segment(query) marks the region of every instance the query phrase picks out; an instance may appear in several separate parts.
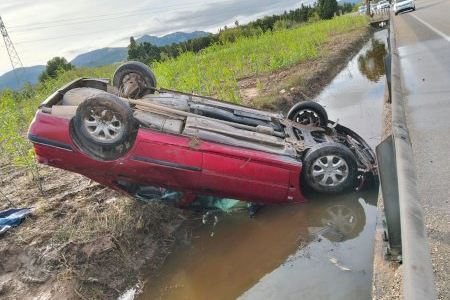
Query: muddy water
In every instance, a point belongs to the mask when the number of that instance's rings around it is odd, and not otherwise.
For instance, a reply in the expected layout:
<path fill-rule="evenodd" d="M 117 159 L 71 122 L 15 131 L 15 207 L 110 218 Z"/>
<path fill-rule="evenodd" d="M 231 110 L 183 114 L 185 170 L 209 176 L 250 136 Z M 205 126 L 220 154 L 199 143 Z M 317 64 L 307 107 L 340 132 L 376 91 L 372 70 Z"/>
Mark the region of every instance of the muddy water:
<path fill-rule="evenodd" d="M 165 263 L 158 276 L 147 281 L 140 299 L 328 299 L 370 299 L 372 268 L 372 253 L 375 228 L 377 189 L 335 196 L 311 195 L 308 204 L 266 207 L 260 211 L 254 219 L 249 219 L 245 212 L 221 215 L 217 224 L 213 226 L 213 218 L 204 226 L 200 220 L 190 220 L 191 226 L 180 234 L 178 245 Z M 348 65 L 316 99 L 327 108 L 330 119 L 339 119 L 341 124 L 348 126 L 358 132 L 374 147 L 380 140 L 384 79 L 380 57 L 387 34 L 383 31 L 375 33 L 373 40 L 368 42 Z"/>

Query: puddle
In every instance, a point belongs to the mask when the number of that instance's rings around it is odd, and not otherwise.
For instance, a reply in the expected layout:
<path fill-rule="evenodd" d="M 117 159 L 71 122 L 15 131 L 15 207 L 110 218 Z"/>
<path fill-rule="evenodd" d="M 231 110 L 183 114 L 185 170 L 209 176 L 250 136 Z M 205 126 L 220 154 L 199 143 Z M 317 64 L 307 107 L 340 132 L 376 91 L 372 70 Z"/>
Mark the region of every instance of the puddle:
<path fill-rule="evenodd" d="M 339 123 L 349 127 L 365 138 L 368 143 L 374 148 L 379 143 L 382 130 L 382 105 L 385 86 L 385 77 L 383 57 L 386 51 L 385 44 L 387 37 L 387 30 L 382 30 L 375 33 L 373 37 L 348 64 L 346 68 L 337 75 L 330 85 L 327 86 L 317 98 L 318 102 L 327 108 L 328 115 L 331 120 L 339 120 Z"/>
<path fill-rule="evenodd" d="M 265 207 L 253 219 L 249 219 L 245 212 L 220 215 L 217 224 L 202 225 L 202 220 L 191 220 L 192 225 L 182 232 L 174 251 L 168 258 L 157 277 L 148 280 L 139 299 L 339 299 L 370 299 L 372 270 L 373 240 L 375 232 L 377 189 L 334 196 L 312 195 L 308 204 Z M 380 142 L 384 88 L 384 73 L 379 67 L 381 48 L 377 42 L 369 41 L 348 65 L 318 97 L 318 101 L 326 107 L 331 119 L 340 119 L 342 124 L 350 127 L 363 136 L 373 147 Z M 385 30 L 376 33 L 374 39 L 383 44 L 388 34 Z"/>

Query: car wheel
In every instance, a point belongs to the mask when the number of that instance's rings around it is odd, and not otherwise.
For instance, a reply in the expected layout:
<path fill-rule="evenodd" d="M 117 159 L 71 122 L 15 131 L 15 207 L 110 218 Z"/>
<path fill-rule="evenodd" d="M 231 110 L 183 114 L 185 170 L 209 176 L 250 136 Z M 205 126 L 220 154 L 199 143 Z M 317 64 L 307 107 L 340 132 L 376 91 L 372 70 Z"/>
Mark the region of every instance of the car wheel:
<path fill-rule="evenodd" d="M 323 106 L 315 102 L 311 101 L 303 101 L 305 102 L 300 102 L 296 104 L 292 107 L 288 113 L 287 117 L 291 120 L 304 125 L 311 125 L 319 127 L 326 127 L 328 122 L 328 116 L 326 111 Z"/>
<path fill-rule="evenodd" d="M 133 117 L 133 113 L 128 103 L 122 100 L 118 96 L 108 93 L 102 93 L 87 99 L 82 103 L 78 107 L 73 121 L 74 125 L 74 130 L 81 142 L 87 142 L 99 146 L 114 147 L 125 143 L 133 134 L 136 130 L 137 124 Z"/>
<path fill-rule="evenodd" d="M 309 187 L 318 192 L 325 193 L 338 193 L 343 192 L 353 187 L 356 182 L 358 172 L 356 159 L 352 151 L 342 144 L 330 142 L 314 145 L 306 154 L 303 161 L 302 178 Z"/>
<path fill-rule="evenodd" d="M 113 84 L 119 91 L 119 95 L 124 97 L 131 98 L 135 99 L 140 98 L 147 94 L 153 94 L 155 91 L 157 83 L 154 73 L 150 70 L 148 66 L 140 62 L 131 61 L 123 64 L 118 67 L 115 72 L 112 79 Z"/>

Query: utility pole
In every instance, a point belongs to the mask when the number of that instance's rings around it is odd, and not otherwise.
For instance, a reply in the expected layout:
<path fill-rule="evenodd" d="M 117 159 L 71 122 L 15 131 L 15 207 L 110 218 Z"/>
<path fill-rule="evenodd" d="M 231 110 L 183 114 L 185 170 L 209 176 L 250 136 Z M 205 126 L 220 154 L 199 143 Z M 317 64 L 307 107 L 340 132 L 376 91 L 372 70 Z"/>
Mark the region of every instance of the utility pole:
<path fill-rule="evenodd" d="M 366 10 L 366 14 L 367 16 L 371 16 L 372 11 L 371 13 L 371 11 L 370 0 L 365 0 Z"/>
<path fill-rule="evenodd" d="M 18 69 L 23 68 L 23 65 L 21 60 L 10 38 L 4 23 L 0 15 L 0 31 L 4 41 L 10 60 L 13 70 L 17 80 L 19 81 L 21 78 L 20 74 L 18 74 Z"/>

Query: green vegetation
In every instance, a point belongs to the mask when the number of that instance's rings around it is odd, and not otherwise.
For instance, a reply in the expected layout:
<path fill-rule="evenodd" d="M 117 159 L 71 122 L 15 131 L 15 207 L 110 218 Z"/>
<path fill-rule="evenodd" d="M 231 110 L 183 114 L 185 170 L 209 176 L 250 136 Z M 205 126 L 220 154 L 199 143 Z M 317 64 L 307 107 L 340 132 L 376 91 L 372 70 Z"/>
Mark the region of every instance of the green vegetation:
<path fill-rule="evenodd" d="M 192 52 L 196 53 L 214 44 L 223 44 L 236 41 L 239 38 L 257 36 L 269 31 L 292 28 L 308 21 L 317 21 L 321 19 L 329 19 L 333 18 L 335 14 L 344 14 L 352 11 L 354 5 L 350 3 L 339 4 L 334 0 L 321 0 L 314 6 L 306 6 L 302 4 L 301 7 L 279 15 L 267 16 L 241 26 L 237 20 L 234 27 L 228 28 L 226 26 L 216 34 L 212 34 L 182 42 L 159 47 L 147 42 L 137 44 L 133 37 L 130 39 L 130 43 L 128 47 L 128 60 L 137 60 L 148 64 L 164 60 L 168 58 L 174 58 L 185 52 Z"/>
<path fill-rule="evenodd" d="M 38 80 L 42 82 L 49 79 L 50 78 L 55 78 L 59 75 L 57 74 L 65 71 L 70 70 L 74 68 L 74 66 L 70 63 L 63 57 L 55 57 L 48 61 L 46 65 L 46 68 L 40 75 Z"/>
<path fill-rule="evenodd" d="M 321 55 L 320 50 L 332 35 L 343 33 L 365 26 L 367 21 L 364 17 L 341 16 L 330 20 L 317 22 L 291 29 L 276 31 L 269 31 L 261 35 L 245 38 L 238 38 L 234 43 L 216 44 L 196 54 L 190 52 L 182 54 L 178 57 L 159 62 L 153 64 L 153 69 L 157 76 L 160 85 L 165 87 L 178 89 L 189 92 L 193 92 L 204 95 L 211 95 L 234 102 L 240 102 L 240 97 L 238 83 L 238 79 L 246 76 L 263 74 L 288 67 L 308 59 L 314 59 Z"/>
<path fill-rule="evenodd" d="M 206 95 L 211 95 L 230 101 L 239 103 L 241 98 L 239 93 L 238 80 L 243 77 L 264 74 L 292 66 L 300 62 L 317 58 L 325 54 L 321 50 L 330 37 L 364 27 L 368 24 L 366 18 L 362 16 L 357 17 L 346 15 L 329 20 L 314 22 L 288 29 L 275 30 L 248 37 L 239 37 L 233 42 L 218 43 L 197 53 L 187 52 L 176 58 L 168 58 L 164 61 L 154 63 L 152 67 L 158 79 L 159 86 Z M 4 90 L 0 92 L 0 159 L 10 160 L 19 165 L 33 167 L 33 153 L 30 146 L 25 137 L 27 129 L 39 104 L 56 90 L 73 79 L 80 77 L 93 77 L 110 78 L 117 66 L 111 65 L 97 68 L 83 68 L 64 71 L 59 69 L 55 78 L 50 77 L 33 88 L 28 86 L 19 92 Z"/>
<path fill-rule="evenodd" d="M 317 10 L 318 14 L 321 19 L 331 19 L 337 11 L 338 9 L 338 5 L 336 0 L 318 0 L 317 5 Z"/>
<path fill-rule="evenodd" d="M 241 26 L 238 21 L 235 21 L 235 27 L 229 28 L 226 26 L 217 33 L 183 42 L 160 47 L 145 42 L 137 45 L 133 38 L 130 39 L 130 44 L 128 47 L 128 59 L 140 61 L 144 63 L 150 63 L 176 57 L 185 52 L 197 52 L 214 44 L 218 43 L 223 44 L 236 41 L 239 38 L 257 36 L 268 31 L 290 28 L 301 23 L 305 23 L 313 16 L 317 15 L 318 7 L 306 6 L 302 4 L 300 8 L 278 15 L 267 16 Z M 337 4 L 331 16 L 332 17 L 337 8 Z M 346 11 L 346 7 L 342 7 L 341 11 Z M 324 0 L 331 1 L 337 2 L 334 0 Z"/>

